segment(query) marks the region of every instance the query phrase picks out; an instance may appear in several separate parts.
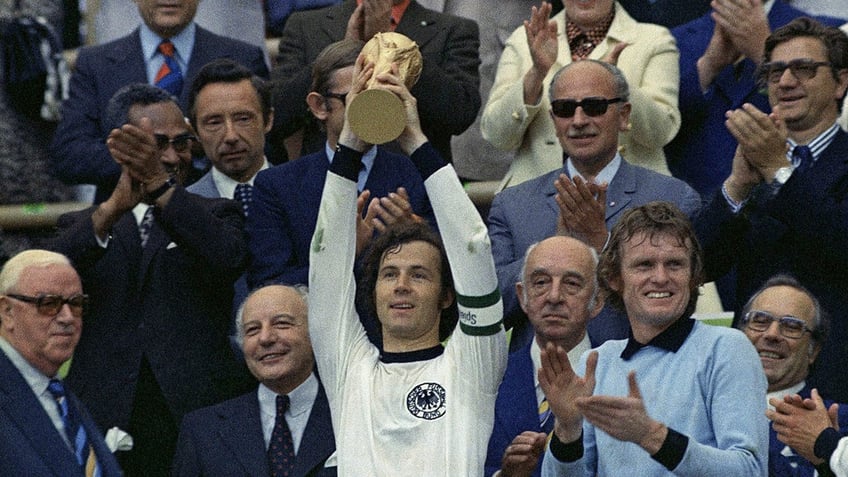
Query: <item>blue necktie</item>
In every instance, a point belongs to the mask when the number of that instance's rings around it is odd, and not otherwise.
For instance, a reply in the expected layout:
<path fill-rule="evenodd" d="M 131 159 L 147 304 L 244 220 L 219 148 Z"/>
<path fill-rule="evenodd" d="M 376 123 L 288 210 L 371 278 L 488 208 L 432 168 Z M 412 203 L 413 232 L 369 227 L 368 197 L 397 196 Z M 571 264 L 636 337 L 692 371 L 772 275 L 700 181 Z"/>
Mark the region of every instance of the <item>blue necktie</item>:
<path fill-rule="evenodd" d="M 289 477 L 294 467 L 295 459 L 295 454 L 293 442 L 291 434 L 285 418 L 285 413 L 289 406 L 289 397 L 284 395 L 278 395 L 276 399 L 277 411 L 275 423 L 268 450 L 268 454 L 272 477 Z"/>
<path fill-rule="evenodd" d="M 58 410 L 62 418 L 67 436 L 74 449 L 75 455 L 78 463 L 83 470 L 88 475 L 93 475 L 97 470 L 96 459 L 90 446 L 87 437 L 86 432 L 76 412 L 74 406 L 70 405 L 63 383 L 57 379 L 50 379 L 48 386 L 48 390 L 53 396 L 56 401 Z"/>
<path fill-rule="evenodd" d="M 814 159 L 811 151 L 809 147 L 805 145 L 796 145 L 792 152 L 793 162 L 795 164 L 795 168 L 794 172 L 802 173 L 809 169 L 813 165 Z"/>
<path fill-rule="evenodd" d="M 163 55 L 164 61 L 157 74 L 154 80 L 154 85 L 168 92 L 174 96 L 179 97 L 182 89 L 184 80 L 178 63 L 175 56 L 175 49 L 173 43 L 169 40 L 164 40 L 158 47 L 158 51 Z"/>
<path fill-rule="evenodd" d="M 249 184 L 245 183 L 241 183 L 236 186 L 234 194 L 234 198 L 241 202 L 245 217 L 247 217 L 249 213 L 249 207 L 252 202 L 252 190 L 253 186 Z"/>

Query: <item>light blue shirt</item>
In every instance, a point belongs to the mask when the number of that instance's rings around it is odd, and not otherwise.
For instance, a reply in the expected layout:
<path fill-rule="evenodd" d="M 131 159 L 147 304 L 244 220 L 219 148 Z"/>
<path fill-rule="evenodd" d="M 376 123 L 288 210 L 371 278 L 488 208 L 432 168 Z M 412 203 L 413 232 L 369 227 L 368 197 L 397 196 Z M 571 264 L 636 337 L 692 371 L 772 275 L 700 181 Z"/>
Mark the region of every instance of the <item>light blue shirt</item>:
<path fill-rule="evenodd" d="M 148 83 L 153 85 L 156 75 L 164 62 L 164 56 L 158 52 L 158 45 L 164 40 L 151 30 L 147 25 L 142 23 L 140 26 L 140 35 L 142 50 L 146 64 Z M 175 55 L 184 77 L 188 69 L 195 40 L 196 25 L 192 22 L 178 34 L 170 39 L 175 48 Z"/>
<path fill-rule="evenodd" d="M 373 166 L 377 153 L 377 146 L 373 146 L 362 155 L 361 161 L 363 165 L 363 169 L 359 173 L 357 184 L 357 189 L 361 192 L 365 190 L 365 185 L 367 182 L 368 177 Z M 325 143 L 325 151 L 330 163 L 332 163 L 336 149 L 331 148 L 329 143 Z"/>
<path fill-rule="evenodd" d="M 295 454 L 298 453 L 301 440 L 310 416 L 312 408 L 318 393 L 318 382 L 314 372 L 300 385 L 288 394 L 290 402 L 289 407 L 285 414 L 286 421 L 292 436 Z M 263 384 L 260 384 L 257 392 L 259 402 L 262 427 L 266 448 L 268 448 L 275 424 L 276 418 L 276 393 Z"/>
<path fill-rule="evenodd" d="M 221 197 L 230 199 L 234 199 L 235 189 L 239 183 L 216 168 L 214 166 L 211 171 L 214 184 Z M 270 167 L 268 160 L 263 158 L 263 164 L 257 173 Z M 256 176 L 255 173 L 246 183 L 253 186 Z"/>

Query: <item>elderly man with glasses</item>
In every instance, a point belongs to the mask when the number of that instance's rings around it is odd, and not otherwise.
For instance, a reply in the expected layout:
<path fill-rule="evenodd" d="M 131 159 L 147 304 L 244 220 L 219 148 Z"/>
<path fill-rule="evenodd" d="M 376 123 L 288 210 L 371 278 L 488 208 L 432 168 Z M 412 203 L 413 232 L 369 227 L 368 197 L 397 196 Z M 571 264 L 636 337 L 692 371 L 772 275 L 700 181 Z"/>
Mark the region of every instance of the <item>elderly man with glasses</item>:
<path fill-rule="evenodd" d="M 808 383 L 839 402 L 848 401 L 848 380 L 844 379 L 844 363 L 848 362 L 848 315 L 848 277 L 844 272 L 848 265 L 848 136 L 836 123 L 848 83 L 848 36 L 837 28 L 824 26 L 808 18 L 800 18 L 776 30 L 768 37 L 759 76 L 772 108 L 770 115 L 749 104 L 727 113 L 726 125 L 738 142 L 731 173 L 698 218 L 698 235 L 704 246 L 707 280 L 715 280 L 736 267 L 737 309 L 771 276 L 781 273 L 792 274 L 820 300 L 822 308 L 834 318 L 831 338 L 821 346 L 816 366 L 810 373 Z"/>
<path fill-rule="evenodd" d="M 768 280 L 743 308 L 742 317 L 737 326 L 745 333 L 757 350 L 768 382 L 767 397 L 770 402 L 770 417 L 775 418 L 774 405 L 782 403 L 787 396 L 797 395 L 799 400 L 819 396 L 806 381 L 809 371 L 813 367 L 828 333 L 829 322 L 817 299 L 795 279 L 787 275 L 778 275 Z M 825 453 L 826 437 L 817 443 L 818 432 L 794 438 L 778 416 L 770 426 L 769 476 L 813 476 L 815 470 L 821 475 L 830 475 L 827 459 L 834 448 Z M 848 406 L 839 406 L 838 421 L 841 429 L 848 427 Z M 820 401 L 821 407 L 830 408 L 832 401 Z"/>
<path fill-rule="evenodd" d="M 539 177 L 506 189 L 495 196 L 489 216 L 489 232 L 508 326 L 520 326 L 526 323 L 515 292 L 515 283 L 521 281 L 520 271 L 524 253 L 531 244 L 556 235 L 575 237 L 600 252 L 607 242 L 608 232 L 626 210 L 656 200 L 670 201 L 692 218 L 700 206 L 700 198 L 694 190 L 681 181 L 632 164 L 619 152 L 619 133 L 628 129 L 631 122 L 640 120 L 631 114 L 630 91 L 623 73 L 617 67 L 598 60 L 587 59 L 566 65 L 553 76 L 549 90 L 551 115 L 562 150 L 562 167 Z M 587 327 L 593 347 L 606 340 L 627 338 L 629 326 L 624 316 L 607 307 Z"/>

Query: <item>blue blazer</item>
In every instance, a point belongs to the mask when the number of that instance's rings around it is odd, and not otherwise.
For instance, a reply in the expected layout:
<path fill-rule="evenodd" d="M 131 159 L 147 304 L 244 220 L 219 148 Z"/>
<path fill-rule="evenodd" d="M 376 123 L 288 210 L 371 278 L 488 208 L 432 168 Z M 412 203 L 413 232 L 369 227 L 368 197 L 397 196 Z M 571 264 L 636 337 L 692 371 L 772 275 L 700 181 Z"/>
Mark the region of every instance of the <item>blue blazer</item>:
<path fill-rule="evenodd" d="M 84 287 L 93 301 L 66 381 L 87 406 L 98 424 L 104 428 L 118 426 L 126 429 L 131 415 L 133 398 L 142 360 L 146 358 L 177 423 L 188 412 L 239 395 L 255 385 L 243 364 L 234 359 L 227 336 L 230 324 L 234 281 L 243 273 L 248 254 L 240 205 L 230 200 L 201 198 L 177 186 L 166 208 L 158 209 L 147 246 L 141 247 L 137 223 L 131 211 L 124 214 L 113 227 L 109 244 L 104 250 L 96 240 L 91 219 L 93 208 L 60 216 L 58 224 L 59 231 L 50 248 L 68 256 L 80 274 Z"/>
<path fill-rule="evenodd" d="M 705 207 L 695 224 L 697 233 L 704 250 L 706 279 L 713 280 L 723 275 L 736 265 L 737 277 L 737 313 L 753 293 L 769 278 L 778 273 L 792 274 L 816 296 L 831 318 L 831 330 L 807 382 L 838 402 L 848 402 L 848 382 L 845 378 L 845 365 L 848 361 L 848 276 L 845 272 L 848 268 L 848 134 L 840 130 L 829 147 L 806 173 L 792 175 L 776 194 L 769 185 L 762 185 L 753 191 L 742 211 L 734 216 L 720 191 L 716 192 L 711 203 Z"/>
<path fill-rule="evenodd" d="M 99 203 L 108 198 L 120 175 L 120 167 L 111 157 L 104 142 L 112 126 L 104 123 L 106 106 L 116 91 L 127 84 L 148 82 L 145 60 L 142 53 L 139 29 L 110 43 L 81 49 L 70 84 L 69 98 L 64 102 L 62 110 L 63 119 L 58 125 L 51 147 L 51 164 L 54 175 L 66 182 L 95 184 L 98 188 L 95 202 Z M 179 99 L 180 106 L 185 112 L 192 81 L 202 66 L 217 58 L 229 58 L 244 65 L 260 76 L 268 78 L 268 71 L 261 48 L 243 42 L 214 34 L 197 25 L 194 46 L 186 74 L 184 86 Z"/>
<path fill-rule="evenodd" d="M 502 458 L 507 448 L 515 437 L 525 431 L 543 432 L 540 423 L 534 383 L 534 368 L 530 354 L 530 350 L 532 342 L 532 337 L 519 349 L 510 353 L 505 374 L 498 391 L 495 407 L 495 415 L 493 431 L 489 441 L 484 476 L 489 477 L 501 468 Z M 542 457 L 540 456 L 538 464 L 532 475 L 536 477 L 541 476 L 541 465 Z M 554 419 L 551 415 L 550 422 Z"/>
<path fill-rule="evenodd" d="M 773 423 L 769 421 L 769 475 L 776 477 L 813 477 L 815 468 L 812 463 L 799 455 L 797 455 L 793 449 L 777 439 L 777 434 L 773 427 Z M 848 428 L 848 405 L 839 403 L 838 417 L 839 427 L 843 436 Z M 809 398 L 811 393 L 812 388 L 807 384 L 798 394 L 804 398 Z M 824 403 L 826 408 L 830 406 L 834 401 L 824 399 Z"/>
<path fill-rule="evenodd" d="M 173 477 L 205 476 L 269 476 L 270 472 L 263 434 L 257 393 L 254 391 L 222 403 L 192 412 L 185 417 L 182 424 L 173 467 Z M 322 385 L 317 395 L 299 447 L 293 477 L 335 477 L 336 467 L 324 469 L 324 463 L 336 450 L 328 403 Z"/>
<path fill-rule="evenodd" d="M 678 107 L 681 113 L 681 127 L 676 137 L 664 148 L 669 167 L 673 175 L 687 182 L 705 197 L 711 195 L 729 175 L 737 143 L 725 126 L 725 111 L 740 108 L 747 101 L 766 113 L 771 111 L 766 93 L 761 92 L 756 82 L 756 66 L 752 60 L 746 59 L 737 65 L 729 65 L 723 69 L 705 94 L 701 92 L 696 63 L 706 50 L 713 33 L 715 24 L 709 14 L 673 29 L 672 33 L 680 51 L 680 82 Z M 809 15 L 781 1 L 775 1 L 768 15 L 769 25 L 772 31 L 798 17 Z M 833 26 L 841 26 L 846 21 L 827 17 L 816 17 L 820 22 Z"/>
<path fill-rule="evenodd" d="M 502 191 L 495 196 L 490 211 L 488 222 L 493 254 L 498 276 L 499 286 L 503 300 L 505 317 L 510 318 L 508 325 L 520 325 L 523 316 L 515 292 L 515 285 L 520 279 L 520 270 L 525 252 L 530 245 L 556 234 L 556 225 L 559 214 L 554 183 L 559 174 L 568 171 L 563 168 Z M 625 159 L 610 184 L 607 191 L 606 224 L 608 231 L 615 225 L 625 210 L 656 200 L 662 200 L 672 202 L 691 218 L 695 216 L 700 206 L 700 196 L 682 181 L 630 164 Z M 628 337 L 629 326 L 624 316 L 606 305 L 600 315 L 589 322 L 588 330 L 594 345 L 609 339 L 623 339 Z M 517 313 L 519 317 L 517 323 L 512 319 Z"/>
<path fill-rule="evenodd" d="M 58 432 L 36 396 L 21 374 L 4 353 L 0 350 L 0 435 L 0 468 L 5 471 L 33 477 L 67 477 L 84 475 L 73 454 Z M 117 477 L 123 475 L 113 455 L 106 446 L 100 431 L 80 401 L 69 390 L 67 399 L 77 410 L 95 454 L 104 477 Z"/>
<path fill-rule="evenodd" d="M 246 224 L 252 261 L 248 269 L 248 283 L 252 288 L 265 283 L 307 284 L 308 280 L 309 247 L 315 227 L 329 161 L 323 149 L 322 151 L 261 171 L 254 180 L 253 207 Z M 371 193 L 372 198 L 385 196 L 399 187 L 405 187 L 408 192 L 413 211 L 434 226 L 435 220 L 420 174 L 408 158 L 379 149 L 365 186 Z"/>

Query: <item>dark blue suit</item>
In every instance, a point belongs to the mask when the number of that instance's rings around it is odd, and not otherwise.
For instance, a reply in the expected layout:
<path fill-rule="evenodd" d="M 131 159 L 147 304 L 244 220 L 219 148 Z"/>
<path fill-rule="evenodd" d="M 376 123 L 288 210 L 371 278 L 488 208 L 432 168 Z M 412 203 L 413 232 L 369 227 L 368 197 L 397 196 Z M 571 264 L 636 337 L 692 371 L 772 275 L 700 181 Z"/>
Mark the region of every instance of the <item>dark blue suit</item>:
<path fill-rule="evenodd" d="M 120 167 L 111 157 L 104 142 L 112 125 L 104 124 L 105 111 L 109 100 L 119 88 L 132 83 L 148 83 L 146 65 L 142 51 L 139 31 L 137 28 L 133 33 L 106 44 L 81 49 L 71 81 L 69 99 L 64 102 L 62 111 L 63 117 L 57 128 L 52 145 L 51 157 L 53 173 L 65 182 L 95 184 L 98 188 L 95 202 L 100 202 L 108 198 L 120 175 Z M 198 26 L 196 30 L 194 46 L 185 76 L 185 84 L 179 99 L 180 106 L 185 112 L 192 80 L 202 66 L 217 58 L 229 58 L 243 64 L 262 77 L 268 77 L 268 72 L 263 53 L 258 47 L 214 34 Z"/>
<path fill-rule="evenodd" d="M 260 172 L 254 182 L 253 205 L 246 225 L 253 262 L 248 269 L 248 284 L 252 287 L 267 283 L 304 284 L 308 282 L 309 247 L 315 228 L 322 193 L 329 162 L 324 150 Z M 371 198 L 383 197 L 401 187 L 406 188 L 413 211 L 434 225 L 435 219 L 419 173 L 408 158 L 379 149 L 365 186 L 371 193 Z"/>
<path fill-rule="evenodd" d="M 777 439 L 777 434 L 773 427 L 773 423 L 769 422 L 769 475 L 775 477 L 813 477 L 815 468 L 809 461 L 798 455 L 789 447 Z M 839 404 L 838 416 L 839 428 L 842 430 L 843 434 L 848 427 L 848 405 Z M 808 385 L 797 393 L 803 398 L 809 398 L 811 393 L 811 387 Z M 827 409 L 834 401 L 825 399 L 824 403 Z"/>
<path fill-rule="evenodd" d="M 729 175 L 737 143 L 725 126 L 725 111 L 739 108 L 747 101 L 766 113 L 771 111 L 766 94 L 761 93 L 755 78 L 756 66 L 752 60 L 747 58 L 738 64 L 726 66 L 715 79 L 706 94 L 702 93 L 697 71 L 697 61 L 705 52 L 713 33 L 715 23 L 708 13 L 700 18 L 671 30 L 680 51 L 680 83 L 678 107 L 681 113 L 681 127 L 675 139 L 664 148 L 671 174 L 688 183 L 705 197 L 711 195 Z M 796 18 L 807 14 L 777 0 L 768 15 L 769 25 L 772 31 Z M 839 26 L 846 21 L 825 17 L 815 17 L 827 25 Z"/>
<path fill-rule="evenodd" d="M 515 292 L 515 285 L 520 279 L 520 270 L 526 250 L 532 244 L 555 235 L 559 214 L 554 183 L 560 173 L 567 172 L 566 167 L 504 190 L 495 196 L 489 215 L 489 233 L 492 243 L 492 249 L 508 326 L 523 324 L 526 319 L 521 311 Z M 691 218 L 696 215 L 700 205 L 700 196 L 682 181 L 630 164 L 625 159 L 608 187 L 605 222 L 608 230 L 616 224 L 625 210 L 642 205 L 650 201 L 661 200 L 672 202 Z M 594 346 L 609 339 L 623 339 L 628 337 L 629 324 L 623 315 L 606 305 L 600 315 L 589 322 L 588 331 Z"/>
<path fill-rule="evenodd" d="M 526 342 L 520 349 L 510 353 L 505 374 L 498 391 L 495 407 L 495 419 L 492 434 L 489 441 L 484 475 L 488 477 L 500 469 L 503 455 L 514 438 L 523 432 L 528 431 L 549 433 L 553 428 L 553 415 L 547 420 L 545 429 L 541 428 L 534 381 L 535 372 L 530 352 L 533 336 L 531 332 Z M 541 456 L 533 475 L 535 477 L 541 476 Z"/>
<path fill-rule="evenodd" d="M 172 473 L 175 477 L 204 476 L 268 476 L 270 472 L 262 428 L 258 398 L 255 391 L 231 400 L 190 413 L 183 420 Z M 297 453 L 292 477 L 335 477 L 336 467 L 324 469 L 324 463 L 335 450 L 335 445 L 329 407 L 323 387 L 320 387 Z"/>
<path fill-rule="evenodd" d="M 23 475 L 30 477 L 59 477 L 84 476 L 75 456 L 59 434 L 51 419 L 26 381 L 4 352 L 0 351 L 0 424 L 0 468 L 4 473 Z M 117 463 L 103 440 L 101 432 L 86 411 L 83 405 L 72 393 L 68 391 L 69 404 L 76 407 L 104 477 L 116 477 L 122 475 Z"/>
<path fill-rule="evenodd" d="M 831 316 L 831 332 L 818 357 L 808 382 L 827 396 L 839 402 L 848 402 L 848 382 L 845 378 L 845 365 L 848 361 L 848 276 L 845 272 L 848 268 L 848 134 L 839 130 L 831 144 L 808 172 L 793 174 L 774 196 L 769 185 L 761 185 L 752 192 L 744 209 L 737 215 L 733 214 L 720 191 L 716 193 L 711 203 L 703 209 L 696 223 L 697 232 L 704 249 L 706 277 L 708 281 L 724 275 L 735 264 L 737 268 L 737 311 L 767 279 L 778 273 L 788 273 L 794 276 L 818 298 L 822 306 Z"/>

